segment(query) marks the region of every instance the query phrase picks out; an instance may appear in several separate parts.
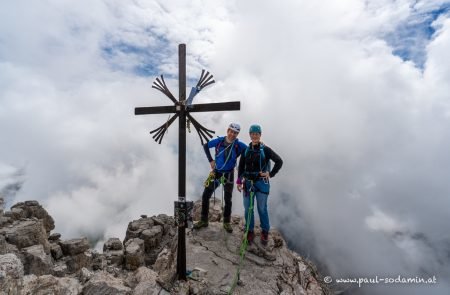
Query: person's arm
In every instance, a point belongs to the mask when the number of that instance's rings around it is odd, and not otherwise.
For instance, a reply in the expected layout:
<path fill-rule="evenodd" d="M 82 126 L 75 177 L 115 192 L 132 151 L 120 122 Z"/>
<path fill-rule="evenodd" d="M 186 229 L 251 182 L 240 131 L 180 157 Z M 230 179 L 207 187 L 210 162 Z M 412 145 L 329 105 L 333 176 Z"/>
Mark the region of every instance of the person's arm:
<path fill-rule="evenodd" d="M 270 148 L 266 146 L 265 147 L 266 151 L 265 152 L 266 155 L 268 155 L 267 159 L 268 161 L 270 160 L 274 161 L 275 164 L 269 174 L 270 178 L 272 178 L 278 173 L 281 168 L 283 164 L 283 161 L 280 156 L 276 153 Z"/>
<path fill-rule="evenodd" d="M 244 151 L 246 150 L 247 146 L 246 144 L 240 141 L 239 142 L 239 149 L 240 155 L 239 153 L 238 157 L 243 154 Z"/>
<path fill-rule="evenodd" d="M 238 179 L 241 179 L 243 175 L 245 167 L 245 148 L 240 155 L 239 163 L 238 168 Z"/>
<path fill-rule="evenodd" d="M 237 188 L 239 192 L 241 192 L 243 188 L 242 177 L 244 172 L 245 160 L 245 148 L 240 155 L 239 163 L 238 168 L 238 175 L 236 183 L 237 183 Z"/>
<path fill-rule="evenodd" d="M 212 162 L 213 160 L 212 156 L 210 152 L 210 146 L 209 148 L 208 144 L 210 142 L 206 143 L 203 145 L 204 151 L 207 157 L 208 161 L 208 162 Z"/>
<path fill-rule="evenodd" d="M 207 143 L 203 145 L 204 151 L 209 162 L 211 166 L 211 170 L 215 168 L 215 161 L 212 157 L 212 156 L 209 149 L 217 145 L 220 139 L 221 138 L 216 138 L 214 139 L 207 142 Z"/>

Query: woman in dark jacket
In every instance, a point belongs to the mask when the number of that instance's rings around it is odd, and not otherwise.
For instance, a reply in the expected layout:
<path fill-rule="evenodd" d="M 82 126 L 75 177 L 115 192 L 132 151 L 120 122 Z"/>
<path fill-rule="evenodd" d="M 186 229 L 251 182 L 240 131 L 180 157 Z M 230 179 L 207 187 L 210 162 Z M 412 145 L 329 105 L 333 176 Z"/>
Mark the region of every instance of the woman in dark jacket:
<path fill-rule="evenodd" d="M 240 192 L 244 189 L 244 202 L 246 225 L 246 229 L 248 229 L 247 238 L 251 244 L 254 237 L 254 220 L 253 205 L 250 209 L 250 203 L 254 204 L 254 199 L 256 196 L 257 207 L 262 229 L 261 236 L 261 241 L 263 245 L 267 245 L 270 226 L 267 205 L 268 196 L 270 191 L 270 184 L 269 179 L 275 176 L 282 166 L 283 162 L 280 156 L 274 152 L 271 148 L 265 145 L 261 141 L 261 127 L 258 125 L 252 125 L 249 130 L 251 142 L 241 156 L 239 164 L 238 173 L 237 187 Z M 271 159 L 275 164 L 272 170 L 270 163 Z"/>

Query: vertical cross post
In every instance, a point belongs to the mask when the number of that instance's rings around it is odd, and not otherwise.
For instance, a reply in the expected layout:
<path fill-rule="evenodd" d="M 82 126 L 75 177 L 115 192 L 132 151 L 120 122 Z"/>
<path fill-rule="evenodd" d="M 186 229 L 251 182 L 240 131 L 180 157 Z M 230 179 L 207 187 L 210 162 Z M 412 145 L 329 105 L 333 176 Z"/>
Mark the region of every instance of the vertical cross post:
<path fill-rule="evenodd" d="M 184 205 L 184 209 L 186 209 L 186 135 L 186 114 L 184 106 L 186 102 L 186 44 L 179 44 L 178 50 L 179 64 L 179 105 L 180 109 L 179 116 L 179 162 L 178 185 L 178 193 L 180 206 Z M 179 280 L 186 280 L 186 247 L 185 226 L 178 226 L 178 240 L 177 263 L 177 272 Z"/>

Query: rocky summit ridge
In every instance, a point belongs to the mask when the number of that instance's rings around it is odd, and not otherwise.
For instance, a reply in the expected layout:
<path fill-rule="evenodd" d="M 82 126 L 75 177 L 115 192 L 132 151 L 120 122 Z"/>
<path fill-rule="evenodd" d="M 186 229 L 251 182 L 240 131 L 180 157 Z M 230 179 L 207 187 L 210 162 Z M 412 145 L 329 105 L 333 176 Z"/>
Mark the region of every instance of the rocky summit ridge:
<path fill-rule="evenodd" d="M 129 223 L 124 238 L 111 237 L 104 243 L 102 254 L 92 249 L 86 237 L 63 239 L 61 234 L 52 232 L 55 228 L 54 220 L 37 201 L 27 201 L 14 204 L 8 212 L 0 207 L 0 294 L 83 294 L 87 295 L 96 294 L 227 294 L 233 286 L 233 294 L 326 294 L 330 292 L 323 286 L 314 266 L 296 253 L 288 249 L 282 235 L 275 229 L 271 230 L 268 246 L 263 246 L 259 241 L 259 228 L 255 230 L 257 236 L 254 243 L 248 248 L 242 263 L 239 280 L 235 280 L 236 271 L 240 263 L 239 251 L 242 240 L 244 223 L 243 218 L 236 216 L 232 217 L 233 234 L 227 233 L 222 227 L 221 218 L 222 214 L 220 200 L 210 204 L 210 226 L 195 231 L 188 229 L 186 237 L 187 273 L 187 281 L 176 280 L 177 230 L 173 217 L 162 214 L 149 217 L 145 215 Z M 194 221 L 199 219 L 201 203 L 197 202 L 194 206 Z"/>

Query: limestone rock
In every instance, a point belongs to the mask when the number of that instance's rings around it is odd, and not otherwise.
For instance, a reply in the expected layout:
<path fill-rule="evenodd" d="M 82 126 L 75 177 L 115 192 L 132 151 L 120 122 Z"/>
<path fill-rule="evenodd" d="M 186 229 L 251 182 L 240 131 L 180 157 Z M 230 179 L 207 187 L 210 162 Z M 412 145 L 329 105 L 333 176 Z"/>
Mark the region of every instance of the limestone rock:
<path fill-rule="evenodd" d="M 125 286 L 122 280 L 115 277 L 105 272 L 99 272 L 94 275 L 83 288 L 83 295 L 97 295 L 99 294 L 110 295 L 131 294 L 131 289 Z"/>
<path fill-rule="evenodd" d="M 324 293 L 318 281 L 315 271 L 299 256 L 284 246 L 275 247 L 275 240 L 282 239 L 281 235 L 274 228 L 269 235 L 269 245 L 263 246 L 260 241 L 259 236 L 255 237 L 254 243 L 247 249 L 241 269 L 240 278 L 242 283 L 235 287 L 235 294 L 281 294 L 320 294 Z M 233 279 L 240 261 L 239 251 L 244 233 L 237 224 L 233 233 L 229 234 L 224 231 L 220 222 L 210 222 L 209 227 L 187 233 L 187 268 L 195 271 L 191 273 L 192 280 L 189 284 L 190 294 L 207 292 L 215 294 L 228 292 L 232 285 Z M 277 245 L 285 245 L 284 241 L 277 241 Z M 255 232 L 259 235 L 260 229 L 256 227 Z M 200 268 L 197 275 L 195 270 Z"/>
<path fill-rule="evenodd" d="M 116 251 L 117 250 L 123 250 L 123 245 L 119 238 L 109 238 L 105 244 L 104 243 L 103 249 L 104 253 L 106 251 L 112 250 Z"/>
<path fill-rule="evenodd" d="M 50 245 L 50 250 L 52 257 L 56 260 L 58 260 L 63 257 L 63 253 L 61 248 L 60 245 L 51 243 L 53 244 Z"/>
<path fill-rule="evenodd" d="M 46 275 L 40 276 L 30 275 L 25 277 L 24 282 L 24 286 L 22 294 L 31 295 L 44 295 L 48 294 L 57 295 L 75 295 L 80 294 L 82 290 L 82 286 L 76 279 L 72 278 L 58 278 L 51 275 Z"/>
<path fill-rule="evenodd" d="M 4 198 L 0 196 L 0 216 L 3 215 L 4 211 L 5 207 L 4 209 L 5 203 Z"/>
<path fill-rule="evenodd" d="M 157 283 L 158 274 L 154 271 L 146 267 L 142 266 L 132 273 L 129 273 L 126 279 L 126 285 L 130 287 L 134 290 L 132 294 L 156 294 L 162 289 Z M 157 293 L 151 293 L 155 291 Z"/>
<path fill-rule="evenodd" d="M 55 228 L 54 221 L 52 217 L 48 213 L 37 201 L 27 201 L 21 202 L 16 204 L 11 207 L 11 210 L 15 219 L 18 220 L 21 218 L 32 218 L 34 217 L 42 221 L 46 232 L 48 233 Z"/>
<path fill-rule="evenodd" d="M 144 265 L 144 241 L 138 238 L 134 238 L 132 239 L 127 241 L 125 245 L 125 268 L 128 270 L 135 270 L 139 268 L 140 266 Z"/>
<path fill-rule="evenodd" d="M 0 214 L 0 227 L 5 227 L 12 223 L 13 221 L 13 219 L 7 216 Z"/>
<path fill-rule="evenodd" d="M 58 244 L 61 246 L 62 251 L 65 256 L 71 256 L 83 253 L 84 252 L 90 248 L 89 243 L 86 237 L 81 237 L 83 238 L 79 238 L 62 241 Z"/>
<path fill-rule="evenodd" d="M 90 280 L 93 275 L 93 273 L 88 270 L 89 269 L 83 267 L 80 271 L 79 276 L 79 281 L 84 284 L 88 281 Z"/>
<path fill-rule="evenodd" d="M 19 294 L 23 284 L 24 271 L 22 263 L 18 257 L 15 254 L 9 253 L 4 255 L 0 255 L 0 290 L 8 294 Z"/>
<path fill-rule="evenodd" d="M 52 272 L 54 276 L 59 277 L 63 277 L 67 275 L 69 273 L 67 265 L 64 261 L 58 261 L 54 266 Z"/>
<path fill-rule="evenodd" d="M 222 220 L 222 204 L 220 195 L 216 195 L 216 200 L 212 197 L 209 202 L 209 213 L 208 218 L 210 222 L 218 222 Z M 201 216 L 201 201 L 198 201 L 194 203 L 193 214 L 193 220 L 195 221 L 199 221 Z"/>
<path fill-rule="evenodd" d="M 95 251 L 93 251 L 92 254 L 92 268 L 95 272 L 97 270 L 102 270 L 106 267 L 107 263 L 107 262 L 106 258 L 104 254 L 101 254 Z"/>
<path fill-rule="evenodd" d="M 61 234 L 59 233 L 54 233 L 50 234 L 50 235 L 48 239 L 51 242 L 58 242 L 60 240 Z"/>
<path fill-rule="evenodd" d="M 124 254 L 123 245 L 119 238 L 111 238 L 104 244 L 103 251 L 108 265 L 114 265 L 119 266 L 123 264 Z"/>
<path fill-rule="evenodd" d="M 144 260 L 146 265 L 152 265 L 156 260 L 158 255 L 165 246 L 172 241 L 176 233 L 176 229 L 173 217 L 170 217 L 164 214 L 161 214 L 157 216 L 143 218 L 130 222 L 128 226 L 124 243 L 126 244 L 129 239 L 138 238 L 144 241 L 144 247 L 145 253 Z"/>
<path fill-rule="evenodd" d="M 25 261 L 23 262 L 25 274 L 33 274 L 38 276 L 52 273 L 53 266 L 50 255 L 45 253 L 44 249 L 42 245 L 35 245 L 22 249 L 23 256 Z"/>
<path fill-rule="evenodd" d="M 158 274 L 158 281 L 165 289 L 169 289 L 173 282 L 176 277 L 176 270 L 177 248 L 177 237 L 175 237 L 159 254 L 154 264 L 153 263 L 153 268 Z"/>
<path fill-rule="evenodd" d="M 8 253 L 7 250 L 7 243 L 5 237 L 2 235 L 0 235 L 0 255 L 4 255 L 4 254 Z"/>
<path fill-rule="evenodd" d="M 243 229 L 244 217 L 232 216 L 233 233 L 227 233 L 222 226 L 221 202 L 217 198 L 215 207 L 211 206 L 209 227 L 187 232 L 186 240 L 187 268 L 190 272 L 187 281 L 176 281 L 177 239 L 177 231 L 173 218 L 163 214 L 150 217 L 143 215 L 138 219 L 129 223 L 123 244 L 119 238 L 110 238 L 103 246 L 103 254 L 90 249 L 87 238 L 82 238 L 60 241 L 61 235 L 56 233 L 49 236 L 47 231 L 52 226 L 44 226 L 45 214 L 41 206 L 35 201 L 16 204 L 11 210 L 0 214 L 0 218 L 5 218 L 5 226 L 0 226 L 0 253 L 10 253 L 5 255 L 0 255 L 0 295 L 5 289 L 8 294 L 159 294 L 226 294 L 232 286 L 236 270 L 241 260 L 239 252 L 244 233 Z M 310 295 L 329 294 L 329 290 L 322 286 L 315 267 L 296 253 L 289 250 L 281 234 L 275 229 L 271 230 L 268 244 L 264 246 L 260 241 L 260 227 L 255 227 L 255 242 L 248 247 L 244 257 L 240 275 L 241 281 L 235 287 L 234 294 L 305 294 Z M 195 207 L 197 216 L 202 202 L 196 202 Z"/>
<path fill-rule="evenodd" d="M 20 250 L 27 247 L 39 244 L 43 246 L 45 252 L 50 254 L 50 245 L 47 239 L 47 234 L 43 225 L 42 221 L 37 219 L 27 219 L 23 220 L 17 220 L 7 227 L 0 228 L 0 235 L 3 235 L 8 243 L 16 246 Z"/>
<path fill-rule="evenodd" d="M 90 268 L 91 268 L 93 257 L 91 250 L 89 250 L 82 253 L 76 254 L 65 258 L 69 274 L 70 273 L 75 273 L 82 269 L 83 267 Z"/>
<path fill-rule="evenodd" d="M 145 230 L 141 232 L 140 237 L 144 242 L 145 248 L 145 252 L 148 253 L 154 248 L 158 246 L 161 241 L 163 234 L 163 227 L 160 225 L 156 225 L 149 229 L 145 229 Z"/>

